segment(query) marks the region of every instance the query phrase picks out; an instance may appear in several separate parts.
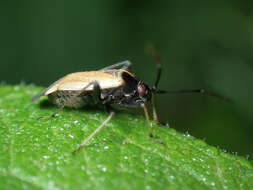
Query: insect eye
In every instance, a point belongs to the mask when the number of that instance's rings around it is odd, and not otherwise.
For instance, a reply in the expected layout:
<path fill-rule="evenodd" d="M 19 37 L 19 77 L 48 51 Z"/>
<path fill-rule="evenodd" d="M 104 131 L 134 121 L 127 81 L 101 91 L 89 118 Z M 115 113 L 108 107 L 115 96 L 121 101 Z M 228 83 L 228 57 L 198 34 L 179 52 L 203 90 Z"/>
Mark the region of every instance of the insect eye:
<path fill-rule="evenodd" d="M 146 88 L 144 84 L 139 84 L 137 89 L 138 91 L 139 96 L 144 96 L 146 91 Z"/>

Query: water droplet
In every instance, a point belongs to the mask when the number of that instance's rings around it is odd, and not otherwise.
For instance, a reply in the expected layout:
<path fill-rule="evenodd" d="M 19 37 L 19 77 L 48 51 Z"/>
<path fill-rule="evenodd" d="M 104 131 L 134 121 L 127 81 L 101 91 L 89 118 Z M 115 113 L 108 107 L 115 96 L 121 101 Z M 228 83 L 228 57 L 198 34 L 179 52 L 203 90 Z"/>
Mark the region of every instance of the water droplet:
<path fill-rule="evenodd" d="M 107 168 L 105 167 L 103 167 L 102 170 L 104 172 L 106 172 Z"/>
<path fill-rule="evenodd" d="M 215 182 L 211 182 L 211 185 L 214 186 L 215 186 Z"/>
<path fill-rule="evenodd" d="M 77 124 L 78 122 L 78 120 L 76 120 L 75 119 L 74 124 Z"/>
<path fill-rule="evenodd" d="M 109 148 L 110 147 L 106 146 L 105 145 L 104 150 L 108 150 Z"/>
<path fill-rule="evenodd" d="M 45 159 L 48 159 L 50 157 L 46 155 L 42 157 Z"/>
<path fill-rule="evenodd" d="M 74 137 L 74 135 L 73 137 L 70 133 L 68 136 L 73 139 Z"/>
<path fill-rule="evenodd" d="M 129 158 L 126 156 L 124 156 L 124 159 L 127 160 Z"/>
<path fill-rule="evenodd" d="M 184 136 L 189 137 L 191 136 L 187 130 L 184 135 Z"/>
<path fill-rule="evenodd" d="M 172 179 L 176 178 L 172 175 L 169 177 Z"/>
<path fill-rule="evenodd" d="M 146 169 L 143 171 L 146 173 L 148 173 L 148 170 Z"/>

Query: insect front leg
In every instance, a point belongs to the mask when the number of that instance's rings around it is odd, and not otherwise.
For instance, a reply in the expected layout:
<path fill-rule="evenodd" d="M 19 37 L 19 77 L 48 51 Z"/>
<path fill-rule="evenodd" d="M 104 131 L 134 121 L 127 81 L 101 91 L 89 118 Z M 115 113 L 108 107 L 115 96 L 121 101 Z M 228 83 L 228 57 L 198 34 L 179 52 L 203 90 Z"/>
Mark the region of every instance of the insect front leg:
<path fill-rule="evenodd" d="M 154 93 L 152 95 L 151 104 L 152 104 L 153 118 L 156 124 L 159 124 L 159 122 L 156 110 L 155 106 Z"/>
<path fill-rule="evenodd" d="M 149 134 L 149 136 L 153 141 L 158 143 L 163 144 L 162 141 L 159 140 L 153 137 L 153 136 L 151 128 L 149 116 L 147 108 L 145 104 L 142 104 L 143 110 L 144 108 L 144 113 L 147 121 L 147 125 Z"/>

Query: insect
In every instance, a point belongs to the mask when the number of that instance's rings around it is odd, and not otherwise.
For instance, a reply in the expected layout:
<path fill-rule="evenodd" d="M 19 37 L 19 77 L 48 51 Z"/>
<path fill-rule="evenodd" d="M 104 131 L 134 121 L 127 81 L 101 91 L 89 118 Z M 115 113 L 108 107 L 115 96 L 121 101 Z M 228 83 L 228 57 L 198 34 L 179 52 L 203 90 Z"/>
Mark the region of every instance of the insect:
<path fill-rule="evenodd" d="M 153 113 L 153 118 L 156 123 L 158 123 L 158 119 L 154 104 L 154 94 L 171 93 L 207 93 L 204 89 L 188 90 L 184 90 L 166 91 L 157 89 L 161 74 L 161 63 L 159 57 L 154 55 L 156 59 L 158 67 L 157 68 L 157 77 L 154 86 L 150 88 L 150 87 L 135 76 L 128 70 L 131 65 L 131 61 L 124 61 L 104 68 L 97 71 L 78 72 L 69 74 L 53 83 L 40 93 L 31 99 L 32 102 L 36 100 L 43 95 L 47 95 L 50 101 L 57 105 L 59 107 L 56 112 L 49 116 L 43 117 L 44 118 L 49 118 L 54 116 L 65 107 L 69 107 L 80 108 L 91 104 L 92 105 L 96 104 L 103 105 L 109 114 L 102 124 L 92 133 L 85 139 L 81 143 L 77 149 L 73 153 L 77 152 L 83 148 L 91 138 L 95 136 L 112 118 L 116 114 L 113 105 L 119 105 L 127 107 L 142 107 L 146 118 L 149 137 L 155 142 L 162 143 L 161 141 L 153 137 L 153 135 L 150 124 L 149 114 L 147 108 L 147 103 L 151 101 Z M 215 93 L 210 95 L 218 96 Z"/>

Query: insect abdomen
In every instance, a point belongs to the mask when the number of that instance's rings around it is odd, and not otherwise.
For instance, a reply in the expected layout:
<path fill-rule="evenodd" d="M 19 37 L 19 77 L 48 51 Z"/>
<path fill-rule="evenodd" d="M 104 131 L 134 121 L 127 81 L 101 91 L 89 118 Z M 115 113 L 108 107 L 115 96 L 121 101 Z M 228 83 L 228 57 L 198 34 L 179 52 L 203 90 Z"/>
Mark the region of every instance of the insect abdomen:
<path fill-rule="evenodd" d="M 49 100 L 54 104 L 60 107 L 64 105 L 64 107 L 76 108 L 80 108 L 85 106 L 86 105 L 90 102 L 91 102 L 91 97 L 87 94 L 82 94 L 77 96 L 75 96 L 81 92 L 75 91 L 56 91 L 48 95 Z"/>

